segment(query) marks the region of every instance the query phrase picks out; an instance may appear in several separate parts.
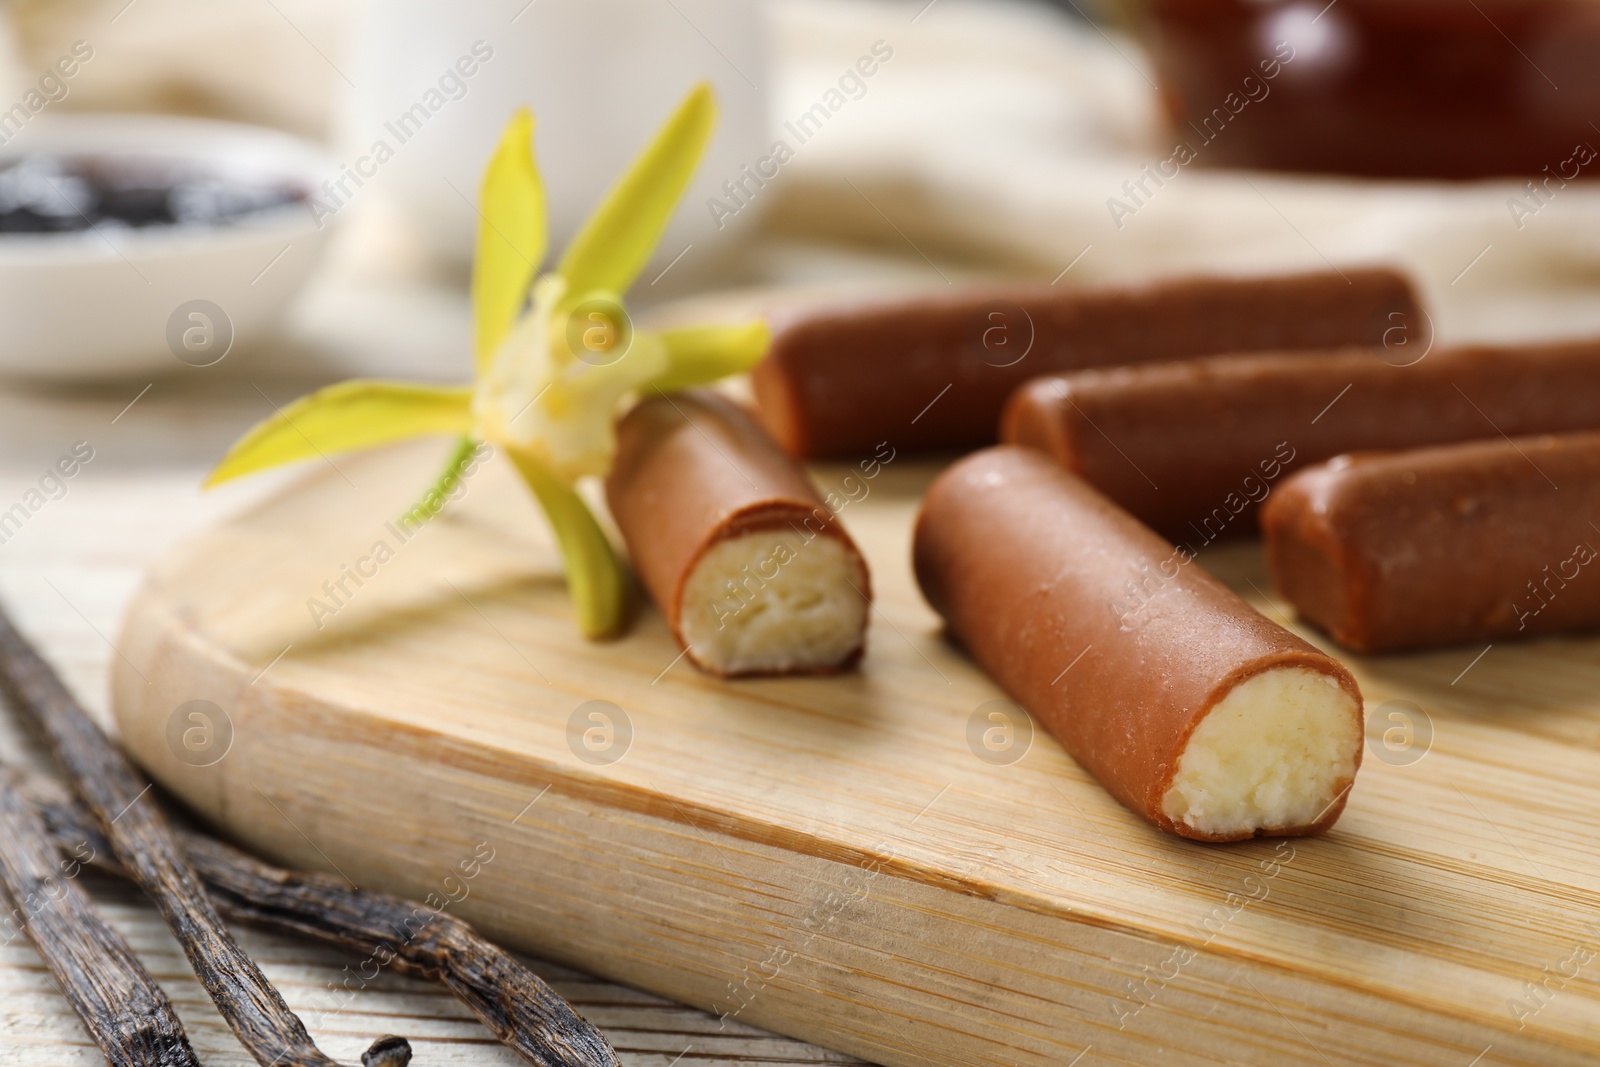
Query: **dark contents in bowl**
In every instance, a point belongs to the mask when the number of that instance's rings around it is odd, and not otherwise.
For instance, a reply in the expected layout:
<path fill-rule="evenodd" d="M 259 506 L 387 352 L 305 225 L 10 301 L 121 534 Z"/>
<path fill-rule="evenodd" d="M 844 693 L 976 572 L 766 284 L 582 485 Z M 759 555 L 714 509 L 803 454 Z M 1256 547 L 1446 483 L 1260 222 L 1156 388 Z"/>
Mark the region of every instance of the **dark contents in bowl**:
<path fill-rule="evenodd" d="M 174 225 L 222 225 L 270 210 L 306 201 L 305 192 L 279 180 L 249 180 L 186 162 L 159 159 L 82 157 L 39 155 L 0 159 L 0 234 L 72 232 L 95 228 L 137 228 Z"/>

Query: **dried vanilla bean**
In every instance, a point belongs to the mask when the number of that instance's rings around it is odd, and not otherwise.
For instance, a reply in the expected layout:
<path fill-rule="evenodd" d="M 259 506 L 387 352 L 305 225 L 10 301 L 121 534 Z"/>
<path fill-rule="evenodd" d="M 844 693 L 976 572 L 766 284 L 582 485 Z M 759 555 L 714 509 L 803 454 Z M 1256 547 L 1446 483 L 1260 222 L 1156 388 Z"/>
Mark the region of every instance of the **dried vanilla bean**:
<path fill-rule="evenodd" d="M 409 1043 L 405 1038 L 395 1035 L 386 1035 L 378 1039 L 362 1054 L 361 1061 L 362 1067 L 405 1067 L 411 1057 L 411 1049 Z"/>
<path fill-rule="evenodd" d="M 282 933 L 304 936 L 362 953 L 364 958 L 403 974 L 435 980 L 447 986 L 499 1039 L 537 1067 L 618 1067 L 619 1061 L 604 1037 L 538 976 L 477 933 L 462 920 L 409 900 L 348 886 L 343 881 L 320 874 L 289 871 L 266 864 L 233 847 L 205 835 L 174 826 L 174 835 L 225 916 Z M 25 789 L 61 849 L 86 840 L 95 851 L 95 863 L 111 873 L 124 874 L 98 844 L 101 839 L 81 808 L 48 778 L 32 777 Z"/>
<path fill-rule="evenodd" d="M 73 879 L 90 855 L 83 847 L 89 835 L 80 835 L 59 849 L 75 858 L 63 862 L 58 855 L 58 844 L 29 800 L 19 791 L 20 775 L 0 766 L 0 902 L 10 898 L 12 924 L 28 934 L 62 992 L 112 1067 L 200 1067 L 170 1000 L 131 951 L 124 939 L 95 911 L 86 894 Z"/>
<path fill-rule="evenodd" d="M 22 637 L 4 611 L 0 609 L 0 685 L 15 711 L 30 720 L 47 742 L 72 787 L 108 843 L 111 854 L 156 907 L 186 953 L 190 966 L 241 1043 L 263 1067 L 338 1067 L 315 1046 L 301 1022 L 226 928 L 191 865 L 185 860 L 158 806 L 143 799 L 151 784 L 94 723 L 43 658 Z M 385 1045 L 386 1067 L 402 1067 L 409 1059 L 409 1049 L 388 1052 L 393 1043 Z"/>

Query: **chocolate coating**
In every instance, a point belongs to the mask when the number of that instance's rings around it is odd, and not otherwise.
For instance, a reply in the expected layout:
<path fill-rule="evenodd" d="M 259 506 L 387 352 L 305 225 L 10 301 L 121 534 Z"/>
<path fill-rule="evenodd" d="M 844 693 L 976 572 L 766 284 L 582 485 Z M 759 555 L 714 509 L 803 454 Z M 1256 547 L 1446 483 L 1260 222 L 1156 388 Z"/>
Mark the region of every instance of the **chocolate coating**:
<path fill-rule="evenodd" d="M 1437 351 L 1411 366 L 1394 366 L 1390 349 L 1354 349 L 1318 354 L 1223 356 L 1150 367 L 1105 369 L 1036 380 L 1018 391 L 1006 407 L 1002 439 L 1042 450 L 1162 533 L 1197 548 L 1221 536 L 1255 531 L 1254 509 L 1289 471 L 1350 451 L 1398 449 L 1494 437 L 1600 429 L 1600 341 L 1533 346 L 1464 348 Z"/>
<path fill-rule="evenodd" d="M 871 595 L 868 571 L 856 546 L 797 463 L 784 454 L 742 406 L 709 390 L 695 390 L 643 399 L 618 424 L 618 451 L 605 485 L 608 507 L 626 543 L 635 571 L 683 647 L 687 645 L 681 629 L 685 583 L 702 556 L 718 542 L 747 533 L 776 529 L 804 541 L 821 536 L 840 541 L 857 564 L 856 583 L 863 598 Z M 851 659 L 828 668 L 813 668 L 812 673 L 829 673 L 851 666 L 860 655 L 859 646 Z M 700 668 L 715 671 L 689 648 L 688 655 Z"/>
<path fill-rule="evenodd" d="M 1189 737 L 1211 709 L 1238 684 L 1273 667 L 1303 667 L 1334 679 L 1361 707 L 1359 689 L 1346 668 L 1256 612 L 1192 561 L 1193 555 L 1164 541 L 1086 483 L 1031 450 L 1002 446 L 979 452 L 953 465 L 930 488 L 915 526 L 914 564 L 919 586 L 975 660 L 1125 806 L 1166 831 L 1203 840 L 1217 840 L 1167 818 L 1161 806 Z M 1314 824 L 1272 830 L 1285 836 L 1316 833 L 1332 825 L 1343 809 L 1347 788 Z"/>
<path fill-rule="evenodd" d="M 1275 585 L 1300 613 L 1349 648 L 1363 652 L 1384 652 L 1600 628 L 1600 564 L 1594 563 L 1600 543 L 1600 433 L 1515 440 L 1501 439 L 1398 452 L 1349 455 L 1295 474 L 1268 500 L 1261 517 Z"/>
<path fill-rule="evenodd" d="M 1031 377 L 1088 367 L 1163 361 L 1224 352 L 1313 349 L 1381 343 L 1387 334 L 1427 329 L 1409 281 L 1394 271 L 1374 269 L 1260 278 L 1194 278 L 1134 287 L 1079 290 L 1039 286 L 872 302 L 801 312 L 774 319 L 772 348 L 752 376 L 761 421 L 788 453 L 801 458 L 851 457 L 869 453 L 881 441 L 903 450 L 966 449 L 994 443 L 1003 402 L 1013 389 Z"/>

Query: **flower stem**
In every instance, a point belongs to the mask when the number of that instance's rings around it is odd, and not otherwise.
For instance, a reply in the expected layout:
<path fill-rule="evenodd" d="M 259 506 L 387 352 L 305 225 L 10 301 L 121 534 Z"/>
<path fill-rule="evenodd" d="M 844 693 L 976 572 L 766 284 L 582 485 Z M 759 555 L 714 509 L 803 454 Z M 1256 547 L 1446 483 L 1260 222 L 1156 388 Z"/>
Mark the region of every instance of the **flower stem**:
<path fill-rule="evenodd" d="M 556 477 L 538 458 L 520 449 L 509 448 L 505 449 L 550 521 L 561 551 L 568 584 L 582 633 L 591 640 L 614 636 L 623 626 L 627 600 L 627 579 L 620 561 L 593 514 L 574 488 Z"/>
<path fill-rule="evenodd" d="M 467 462 L 478 446 L 478 442 L 469 435 L 461 435 L 443 470 L 434 484 L 416 503 L 402 514 L 400 523 L 419 526 L 442 511 L 448 498 L 462 478 Z"/>

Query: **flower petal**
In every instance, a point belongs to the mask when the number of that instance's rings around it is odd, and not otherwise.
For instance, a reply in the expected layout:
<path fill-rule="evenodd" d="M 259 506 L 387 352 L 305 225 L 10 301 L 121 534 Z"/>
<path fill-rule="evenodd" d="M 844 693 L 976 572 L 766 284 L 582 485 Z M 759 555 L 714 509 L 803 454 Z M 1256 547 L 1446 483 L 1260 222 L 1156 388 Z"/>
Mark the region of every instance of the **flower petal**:
<path fill-rule="evenodd" d="M 481 372 L 522 308 L 538 266 L 544 256 L 547 240 L 545 195 L 532 150 L 533 116 L 526 107 L 519 109 L 508 122 L 495 153 L 485 171 L 480 194 L 480 220 L 473 267 L 472 288 L 477 366 Z"/>
<path fill-rule="evenodd" d="M 645 383 L 644 389 L 666 393 L 703 385 L 751 370 L 766 354 L 771 340 L 770 329 L 764 321 L 756 320 L 742 325 L 724 326 L 711 325 L 665 330 L 657 334 L 667 350 L 669 362 L 665 373 Z"/>
<path fill-rule="evenodd" d="M 716 103 L 708 82 L 697 84 L 570 244 L 558 269 L 567 279 L 571 293 L 600 288 L 623 293 L 646 264 L 699 162 L 716 120 Z"/>
<path fill-rule="evenodd" d="M 381 445 L 416 436 L 467 432 L 471 427 L 471 390 L 392 382 L 352 381 L 331 386 L 295 401 L 254 427 L 231 448 L 204 483 L 207 487 L 289 462 Z"/>
<path fill-rule="evenodd" d="M 573 487 L 557 478 L 538 458 L 521 449 L 509 448 L 505 450 L 538 500 L 553 529 L 561 551 L 570 594 L 577 613 L 580 631 L 592 640 L 617 634 L 626 618 L 627 577 L 613 547 L 586 504 Z"/>

